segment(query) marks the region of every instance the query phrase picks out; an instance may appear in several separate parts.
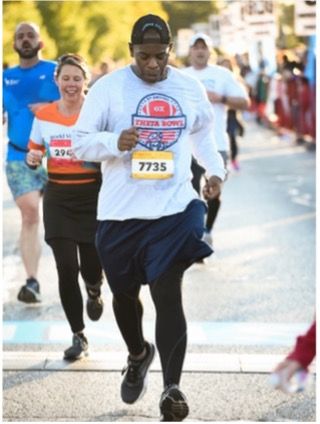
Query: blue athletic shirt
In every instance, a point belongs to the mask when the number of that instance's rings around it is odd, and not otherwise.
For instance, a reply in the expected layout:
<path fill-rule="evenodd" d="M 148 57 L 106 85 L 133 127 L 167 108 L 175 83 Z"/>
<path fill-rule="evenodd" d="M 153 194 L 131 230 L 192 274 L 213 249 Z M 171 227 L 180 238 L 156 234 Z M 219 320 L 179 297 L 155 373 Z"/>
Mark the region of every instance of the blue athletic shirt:
<path fill-rule="evenodd" d="M 15 148 L 9 142 L 7 157 L 7 161 L 20 160 L 24 160 L 26 154 L 23 150 L 27 149 L 34 116 L 28 106 L 29 104 L 43 102 L 48 102 L 56 100 L 60 97 L 57 85 L 54 80 L 54 70 L 56 66 L 56 62 L 50 61 L 40 60 L 36 65 L 30 68 L 22 68 L 18 66 L 6 69 L 3 73 L 3 97 L 4 109 L 8 115 L 8 137 L 10 142 L 19 147 L 22 151 Z"/>

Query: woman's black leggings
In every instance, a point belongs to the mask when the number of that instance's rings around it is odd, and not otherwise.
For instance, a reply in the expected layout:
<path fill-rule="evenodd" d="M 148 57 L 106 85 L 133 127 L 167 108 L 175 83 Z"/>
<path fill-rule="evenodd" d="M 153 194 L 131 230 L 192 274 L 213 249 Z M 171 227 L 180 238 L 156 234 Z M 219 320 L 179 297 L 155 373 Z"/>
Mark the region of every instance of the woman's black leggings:
<path fill-rule="evenodd" d="M 84 330 L 83 311 L 83 301 L 78 278 L 80 272 L 87 289 L 93 287 L 96 289 L 101 286 L 102 280 L 102 270 L 94 243 L 78 243 L 70 239 L 54 238 L 47 241 L 51 248 L 52 248 L 56 264 L 58 275 L 60 299 L 67 318 L 73 333 Z"/>
<path fill-rule="evenodd" d="M 164 385 L 173 384 L 179 384 L 186 350 L 187 340 L 187 327 L 182 304 L 182 295 L 181 290 L 183 273 L 186 267 L 182 262 L 173 266 L 151 284 L 150 289 L 151 294 L 156 310 L 156 342 L 160 357 L 163 373 Z M 121 332 L 129 351 L 133 355 L 138 355 L 143 351 L 145 344 L 142 328 L 142 322 L 143 308 L 139 298 L 140 287 L 130 293 L 114 294 L 113 301 L 113 306 L 116 319 Z"/>

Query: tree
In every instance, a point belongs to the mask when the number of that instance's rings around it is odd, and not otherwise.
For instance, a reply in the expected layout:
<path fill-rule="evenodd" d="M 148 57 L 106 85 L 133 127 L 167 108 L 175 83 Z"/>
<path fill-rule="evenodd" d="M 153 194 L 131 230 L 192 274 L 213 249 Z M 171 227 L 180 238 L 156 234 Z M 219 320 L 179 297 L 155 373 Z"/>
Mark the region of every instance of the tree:
<path fill-rule="evenodd" d="M 152 3 L 152 13 L 162 16 L 166 19 L 167 15 L 163 10 L 160 1 L 145 2 L 141 1 L 110 1 L 106 2 L 86 2 L 90 16 L 87 23 L 87 27 L 89 31 L 95 30 L 95 34 L 91 39 L 90 48 L 89 52 L 94 64 L 99 60 L 103 59 L 106 55 L 115 60 L 121 60 L 128 61 L 129 55 L 128 43 L 130 39 L 131 30 L 134 23 L 140 16 L 145 14 L 150 13 L 150 3 Z"/>
<path fill-rule="evenodd" d="M 83 5 L 83 1 L 35 1 L 36 5 L 41 15 L 50 36 L 55 40 L 57 49 L 57 55 L 59 56 L 67 52 L 78 53 L 86 53 L 88 41 L 87 35 L 85 30 L 86 18 L 82 13 Z"/>
<path fill-rule="evenodd" d="M 163 9 L 161 1 L 154 0 L 148 1 L 77 1 L 8 1 L 4 3 L 3 17 L 4 21 L 4 60 L 11 64 L 16 56 L 12 49 L 12 39 L 15 25 L 22 20 L 32 20 L 41 27 L 41 34 L 47 47 L 44 51 L 44 57 L 53 59 L 67 52 L 79 53 L 85 57 L 90 65 L 103 61 L 108 57 L 114 60 L 129 61 L 129 53 L 128 44 L 132 27 L 137 18 L 144 14 L 151 13 L 159 15 L 165 19 L 169 16 Z"/>
<path fill-rule="evenodd" d="M 304 39 L 295 35 L 294 30 L 294 5 L 279 4 L 279 37 L 277 40 L 277 47 L 282 48 L 290 49 L 296 47 Z"/>
<path fill-rule="evenodd" d="M 90 64 L 94 64 L 105 59 L 108 56 L 115 60 L 123 59 L 128 60 L 129 56 L 128 43 L 132 26 L 135 20 L 140 16 L 149 12 L 151 2 L 153 13 L 161 14 L 166 18 L 166 14 L 163 10 L 160 1 L 141 2 L 137 1 L 52 1 L 49 2 L 37 1 L 37 6 L 41 13 L 43 20 L 47 25 L 50 36 L 55 39 L 59 56 L 68 51 L 82 54 L 87 59 Z"/>
<path fill-rule="evenodd" d="M 190 28 L 191 24 L 198 22 L 207 22 L 209 14 L 217 13 L 219 9 L 218 4 L 215 0 L 210 1 L 162 1 L 162 6 L 169 16 L 169 24 L 171 28 L 174 37 L 177 33 L 178 29 L 183 28 Z M 225 3 L 220 0 L 219 4 L 223 5 Z"/>
<path fill-rule="evenodd" d="M 38 24 L 41 30 L 41 38 L 44 42 L 44 47 L 42 51 L 44 57 L 48 59 L 56 58 L 56 47 L 54 42 L 49 36 L 43 23 L 42 17 L 37 8 L 35 2 L 31 1 L 5 1 L 3 4 L 3 61 L 12 66 L 18 63 L 18 57 L 13 48 L 14 34 L 16 26 L 21 22 L 28 21 Z"/>

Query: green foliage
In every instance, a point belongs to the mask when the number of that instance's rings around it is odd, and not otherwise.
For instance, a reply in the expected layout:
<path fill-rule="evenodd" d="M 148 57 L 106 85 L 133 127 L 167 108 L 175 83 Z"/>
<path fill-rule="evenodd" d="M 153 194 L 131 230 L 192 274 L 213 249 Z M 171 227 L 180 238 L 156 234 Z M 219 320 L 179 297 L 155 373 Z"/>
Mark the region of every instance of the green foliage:
<path fill-rule="evenodd" d="M 303 38 L 298 36 L 294 34 L 294 5 L 279 4 L 279 26 L 280 30 L 278 39 L 277 40 L 277 46 L 280 48 L 291 49 L 297 47 L 303 40 Z"/>
<path fill-rule="evenodd" d="M 81 53 L 85 48 L 86 41 L 85 22 L 85 18 L 82 14 L 82 1 L 35 1 L 36 5 L 42 16 L 43 21 L 51 38 L 55 40 L 57 49 L 57 55 L 59 56 L 67 52 Z"/>
<path fill-rule="evenodd" d="M 18 57 L 13 48 L 13 41 L 15 29 L 20 22 L 27 21 L 33 22 L 39 25 L 41 29 L 41 37 L 44 42 L 44 47 L 42 51 L 44 57 L 50 59 L 54 58 L 56 55 L 56 47 L 55 43 L 48 34 L 46 28 L 43 24 L 42 17 L 34 1 L 3 1 L 3 61 L 12 66 L 18 63 Z"/>
<path fill-rule="evenodd" d="M 53 59 L 67 52 L 72 52 L 82 54 L 90 64 L 95 64 L 110 57 L 114 60 L 129 60 L 128 42 L 133 24 L 137 18 L 144 14 L 151 13 L 158 14 L 167 19 L 167 15 L 162 8 L 161 2 L 156 0 L 146 1 L 123 1 L 4 1 L 3 13 L 4 61 L 12 64 L 18 61 L 16 53 L 12 50 L 12 38 L 16 24 L 25 20 L 29 20 L 38 24 L 41 29 L 41 35 L 47 47 L 44 51 L 44 57 Z"/>
<path fill-rule="evenodd" d="M 168 20 L 175 35 L 178 28 L 190 26 L 193 22 L 206 20 L 209 14 L 217 11 L 217 4 L 223 0 L 213 1 L 160 1 L 156 0 L 144 1 L 82 1 L 5 1 L 3 5 L 3 25 L 4 61 L 13 64 L 18 62 L 18 58 L 12 47 L 13 34 L 16 24 L 27 19 L 36 23 L 41 27 L 41 36 L 46 46 L 42 53 L 45 58 L 54 59 L 67 52 L 72 52 L 82 54 L 90 64 L 94 65 L 109 58 L 125 62 L 129 61 L 129 53 L 128 44 L 132 27 L 135 21 L 141 16 L 148 13 L 157 14 Z"/>
<path fill-rule="evenodd" d="M 90 16 L 87 23 L 87 28 L 88 32 L 94 32 L 90 42 L 90 47 L 89 51 L 93 63 L 103 60 L 108 56 L 115 60 L 123 60 L 127 61 L 129 57 L 128 43 L 130 39 L 131 30 L 134 23 L 139 17 L 145 14 L 150 13 L 158 14 L 167 19 L 167 15 L 163 10 L 159 1 L 150 1 L 146 2 L 132 1 L 107 1 L 102 2 L 85 2 Z"/>
<path fill-rule="evenodd" d="M 220 0 L 218 2 L 214 0 L 210 1 L 162 1 L 163 9 L 168 13 L 169 17 L 169 22 L 173 35 L 177 35 L 177 30 L 181 28 L 189 28 L 192 23 L 199 22 L 207 22 L 209 14 L 218 13 L 218 6 L 219 6 L 225 3 Z"/>

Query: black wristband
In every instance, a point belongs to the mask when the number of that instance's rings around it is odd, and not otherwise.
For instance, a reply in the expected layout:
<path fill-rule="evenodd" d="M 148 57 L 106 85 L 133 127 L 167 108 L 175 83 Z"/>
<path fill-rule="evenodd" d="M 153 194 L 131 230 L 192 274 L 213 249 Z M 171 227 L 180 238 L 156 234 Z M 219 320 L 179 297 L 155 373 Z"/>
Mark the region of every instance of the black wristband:
<path fill-rule="evenodd" d="M 28 167 L 29 168 L 33 170 L 37 169 L 38 167 L 38 165 L 32 165 L 28 164 L 27 160 L 25 157 L 25 162 Z"/>

